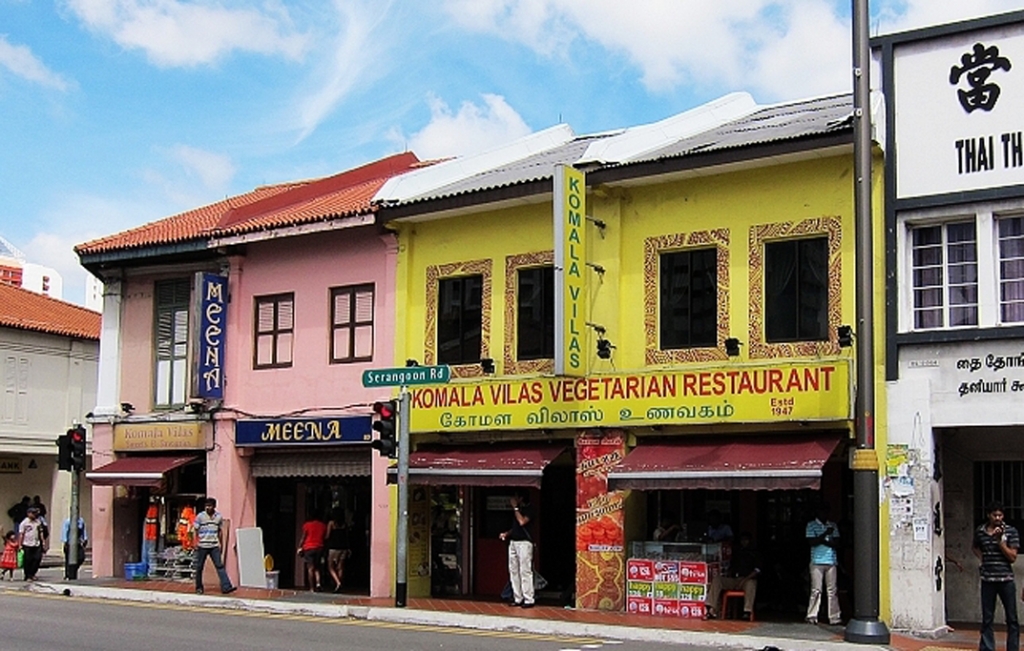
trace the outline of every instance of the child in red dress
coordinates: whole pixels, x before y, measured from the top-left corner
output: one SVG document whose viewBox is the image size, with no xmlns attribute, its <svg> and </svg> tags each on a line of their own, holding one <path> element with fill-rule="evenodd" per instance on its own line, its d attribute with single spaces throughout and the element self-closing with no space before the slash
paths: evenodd
<svg viewBox="0 0 1024 651">
<path fill-rule="evenodd" d="M 13 580 L 14 571 L 17 567 L 18 541 L 16 532 L 10 531 L 4 535 L 4 548 L 0 560 L 0 580 L 3 580 L 4 576 L 9 580 Z"/>
</svg>

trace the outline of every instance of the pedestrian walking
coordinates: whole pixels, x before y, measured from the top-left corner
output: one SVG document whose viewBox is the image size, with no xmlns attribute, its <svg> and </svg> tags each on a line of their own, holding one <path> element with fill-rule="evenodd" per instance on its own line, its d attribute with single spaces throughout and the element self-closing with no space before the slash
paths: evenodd
<svg viewBox="0 0 1024 651">
<path fill-rule="evenodd" d="M 1019 629 L 1014 576 L 1012 565 L 1017 558 L 1020 541 L 1017 529 L 1004 522 L 1003 506 L 1000 502 L 992 501 L 986 507 L 986 521 L 975 530 L 971 549 L 980 561 L 980 571 L 982 622 L 980 633 L 979 651 L 996 651 L 993 627 L 996 597 L 1003 603 L 1007 633 L 1006 644 L 1007 651 L 1019 651 Z"/>
<path fill-rule="evenodd" d="M 207 557 L 211 559 L 219 577 L 222 594 L 228 594 L 238 589 L 232 585 L 225 569 L 222 553 L 225 535 L 222 515 L 216 511 L 216 499 L 209 497 L 204 500 L 204 510 L 197 515 L 194 522 L 193 535 L 196 541 L 195 558 L 195 590 L 197 594 L 204 594 L 203 579 L 202 575 Z"/>
<path fill-rule="evenodd" d="M 340 592 L 344 578 L 345 563 L 351 554 L 351 547 L 349 531 L 343 511 L 337 509 L 327 524 L 327 535 L 326 544 L 328 556 L 328 570 L 335 584 L 334 593 Z"/>
<path fill-rule="evenodd" d="M 27 516 L 21 523 L 19 530 L 19 545 L 24 555 L 23 568 L 25 581 L 36 581 L 39 568 L 44 554 L 48 547 L 48 539 L 37 508 L 29 507 L 27 511 Z"/>
<path fill-rule="evenodd" d="M 327 525 L 314 514 L 309 516 L 302 528 L 302 535 L 297 553 L 304 559 L 306 571 L 307 586 L 310 591 L 321 591 L 321 573 L 320 569 L 324 556 L 325 541 L 327 533 Z"/>
<path fill-rule="evenodd" d="M 2 554 L 0 557 L 0 581 L 6 577 L 7 580 L 13 580 L 15 570 L 18 566 L 18 556 L 19 548 L 17 532 L 10 530 L 4 536 L 4 546 Z"/>
<path fill-rule="evenodd" d="M 535 601 L 533 567 L 533 546 L 532 539 L 527 528 L 532 518 L 532 510 L 525 495 L 516 494 L 509 499 L 514 518 L 511 529 L 500 534 L 500 539 L 509 542 L 508 555 L 509 574 L 513 595 L 511 605 L 532 608 Z"/>
</svg>

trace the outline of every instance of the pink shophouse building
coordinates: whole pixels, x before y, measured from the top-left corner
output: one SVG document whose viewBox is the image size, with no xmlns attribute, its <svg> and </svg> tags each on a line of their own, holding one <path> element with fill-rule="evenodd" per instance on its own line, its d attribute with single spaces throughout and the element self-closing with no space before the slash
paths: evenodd
<svg viewBox="0 0 1024 651">
<path fill-rule="evenodd" d="M 343 523 L 351 554 L 340 590 L 383 597 L 391 592 L 390 512 L 385 460 L 371 449 L 371 402 L 391 396 L 388 389 L 363 389 L 360 376 L 365 369 L 393 366 L 395 236 L 378 227 L 371 199 L 390 177 L 421 166 L 414 154 L 404 152 L 327 178 L 268 186 L 76 247 L 82 264 L 105 282 L 98 396 L 90 421 L 93 459 L 84 489 L 92 491 L 93 572 L 97 576 L 122 576 L 125 564 L 146 562 L 148 574 L 186 581 L 191 577 L 188 539 L 181 534 L 204 496 L 213 496 L 230 526 L 225 565 L 236 582 L 240 564 L 250 569 L 260 541 L 281 587 L 305 587 L 301 560 L 295 556 L 303 522 L 309 517 L 332 517 Z"/>
</svg>

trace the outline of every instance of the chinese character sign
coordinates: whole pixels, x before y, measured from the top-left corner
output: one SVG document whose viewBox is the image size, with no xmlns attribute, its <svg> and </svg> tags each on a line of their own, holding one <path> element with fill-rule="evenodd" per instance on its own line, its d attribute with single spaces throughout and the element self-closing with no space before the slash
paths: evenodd
<svg viewBox="0 0 1024 651">
<path fill-rule="evenodd" d="M 982 43 L 976 43 L 971 52 L 962 54 L 960 66 L 952 65 L 949 78 L 950 84 L 958 86 L 963 78 L 970 89 L 958 89 L 959 101 L 965 112 L 970 113 L 977 109 L 992 111 L 998 99 L 1001 91 L 999 85 L 988 80 L 995 70 L 1010 71 L 1011 63 L 1007 57 L 1000 56 L 998 46 L 985 47 Z"/>
</svg>

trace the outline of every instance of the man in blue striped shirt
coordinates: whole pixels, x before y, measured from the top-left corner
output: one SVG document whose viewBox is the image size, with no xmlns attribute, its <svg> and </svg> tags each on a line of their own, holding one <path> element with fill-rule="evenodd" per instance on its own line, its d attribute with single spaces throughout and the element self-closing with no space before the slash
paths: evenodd
<svg viewBox="0 0 1024 651">
<path fill-rule="evenodd" d="M 972 550 L 980 561 L 982 621 L 979 651 L 995 651 L 995 641 L 993 627 L 996 597 L 1003 603 L 1007 631 L 1006 651 L 1019 651 L 1019 628 L 1016 601 L 1016 591 L 1012 563 L 1016 560 L 1020 543 L 1018 531 L 1012 526 L 1005 523 L 1002 503 L 993 500 L 986 507 L 987 521 L 975 530 Z"/>
<path fill-rule="evenodd" d="M 823 501 L 818 507 L 816 518 L 807 524 L 805 536 L 810 548 L 810 596 L 806 619 L 808 623 L 817 624 L 823 582 L 827 595 L 828 620 L 831 625 L 841 624 L 841 616 L 838 598 L 837 581 L 838 577 L 837 568 L 838 558 L 836 550 L 838 546 L 839 534 L 837 525 L 828 519 L 829 505 Z"/>
</svg>

